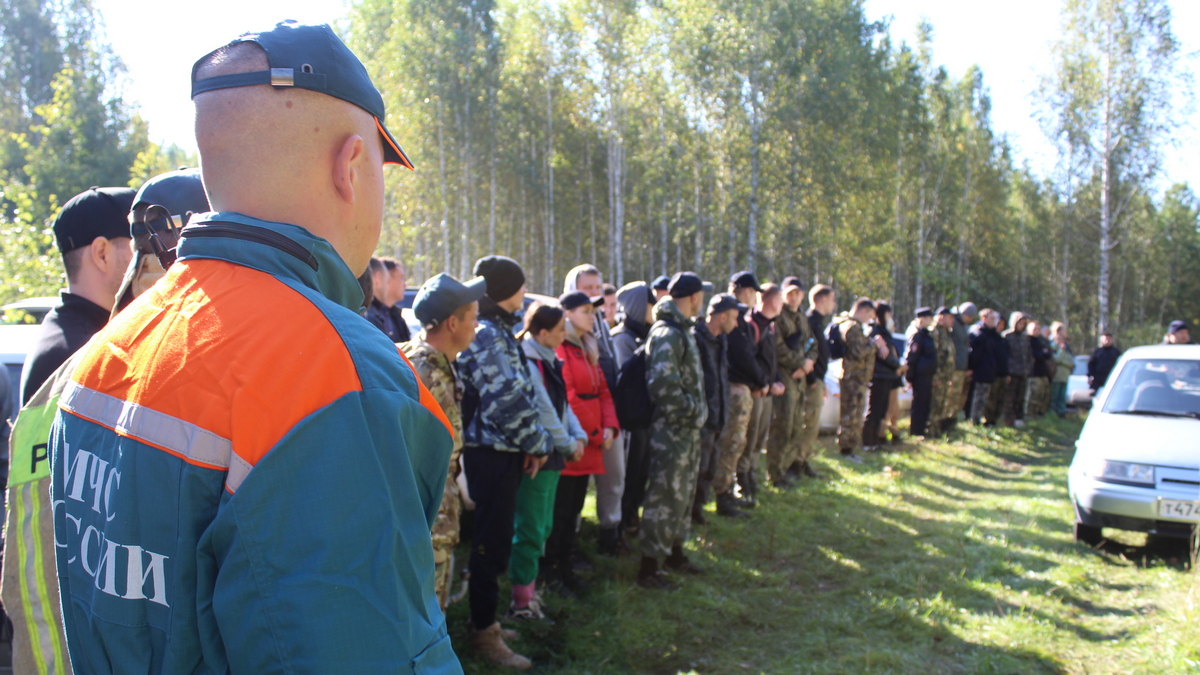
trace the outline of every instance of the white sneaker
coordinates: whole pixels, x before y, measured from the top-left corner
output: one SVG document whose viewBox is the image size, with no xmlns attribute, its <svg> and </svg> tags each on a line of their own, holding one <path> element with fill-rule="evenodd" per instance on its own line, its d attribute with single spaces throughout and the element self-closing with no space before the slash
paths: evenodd
<svg viewBox="0 0 1200 675">
<path fill-rule="evenodd" d="M 1014 420 L 1013 425 L 1016 428 L 1023 428 L 1026 426 L 1024 421 L 1020 419 L 1016 419 L 1018 420 Z"/>
</svg>

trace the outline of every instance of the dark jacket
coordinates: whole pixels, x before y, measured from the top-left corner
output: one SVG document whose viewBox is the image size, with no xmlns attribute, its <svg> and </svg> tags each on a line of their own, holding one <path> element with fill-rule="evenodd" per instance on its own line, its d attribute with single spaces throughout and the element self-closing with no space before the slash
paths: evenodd
<svg viewBox="0 0 1200 675">
<path fill-rule="evenodd" d="M 1033 369 L 1033 362 L 1031 350 L 1031 338 L 1024 331 L 1024 325 L 1018 330 L 1021 320 L 1027 318 L 1022 312 L 1014 312 L 1010 315 L 1009 328 L 1003 335 L 1006 344 L 1008 357 L 1007 366 L 1009 375 L 1016 377 L 1028 377 L 1032 375 Z"/>
<path fill-rule="evenodd" d="M 728 368 L 725 336 L 713 336 L 704 320 L 698 319 L 691 330 L 696 342 L 704 374 L 704 384 L 708 407 L 708 415 L 704 428 L 710 431 L 720 431 L 726 422 L 729 391 Z"/>
<path fill-rule="evenodd" d="M 869 339 L 879 336 L 885 340 L 888 347 L 888 356 L 881 358 L 877 352 L 874 371 L 872 377 L 872 382 L 897 382 L 900 378 L 898 372 L 901 362 L 886 326 L 876 323 L 872 323 Z"/>
<path fill-rule="evenodd" d="M 969 369 L 970 344 L 969 339 L 969 327 L 964 322 L 961 316 L 955 312 L 953 313 L 954 319 L 954 323 L 951 330 L 951 336 L 953 340 L 955 349 L 955 369 L 961 371 Z"/>
<path fill-rule="evenodd" d="M 768 319 L 756 309 L 751 310 L 750 328 L 757 338 L 756 353 L 756 358 L 768 384 L 772 384 L 782 382 L 777 362 L 776 339 L 774 319 Z"/>
<path fill-rule="evenodd" d="M 730 383 L 747 385 L 752 389 L 760 389 L 771 384 L 758 359 L 758 346 L 755 340 L 755 333 L 744 315 L 739 315 L 737 324 L 727 337 L 727 342 L 729 369 L 729 379 Z"/>
<path fill-rule="evenodd" d="M 980 321 L 972 327 L 969 334 L 970 340 L 969 369 L 973 371 L 972 379 L 976 382 L 985 383 L 995 382 L 998 378 L 1007 376 L 1008 372 L 1007 361 L 1007 349 L 1003 339 L 995 329 Z"/>
<path fill-rule="evenodd" d="M 936 347 L 933 337 L 927 328 L 918 328 L 909 338 L 906 350 L 905 361 L 909 368 L 908 375 L 910 382 L 914 376 L 923 375 L 930 375 L 936 371 L 938 366 Z"/>
<path fill-rule="evenodd" d="M 1104 386 L 1121 353 L 1114 345 L 1109 347 L 1100 347 L 1093 351 L 1088 362 L 1088 382 L 1091 389 L 1096 390 Z"/>
<path fill-rule="evenodd" d="M 635 320 L 629 317 L 626 318 L 611 331 L 612 338 L 618 370 L 644 342 L 649 332 L 650 326 L 640 321 Z"/>
<path fill-rule="evenodd" d="M 91 337 L 107 324 L 112 308 L 104 308 L 81 296 L 63 292 L 61 296 L 62 304 L 50 311 L 43 320 L 39 337 L 34 349 L 27 355 L 23 369 L 20 387 L 20 405 L 29 400 L 38 389 L 69 357 L 86 344 Z"/>
<path fill-rule="evenodd" d="M 828 340 L 825 333 L 825 325 L 826 317 L 814 309 L 810 309 L 807 314 L 811 334 L 817 345 L 817 356 L 814 360 L 814 370 L 806 376 L 807 382 L 811 384 L 817 381 L 823 381 L 828 368 L 830 357 L 830 350 Z"/>
<path fill-rule="evenodd" d="M 397 306 L 388 307 L 373 297 L 366 313 L 366 319 L 386 334 L 393 342 L 400 343 L 411 341 L 411 335 L 407 324 L 403 318 L 401 308 Z"/>
<path fill-rule="evenodd" d="M 1030 336 L 1030 347 L 1033 364 L 1032 371 L 1032 377 L 1038 377 L 1047 378 L 1051 377 L 1051 365 L 1053 362 L 1053 353 L 1047 340 L 1040 336 L 1034 337 Z"/>
</svg>

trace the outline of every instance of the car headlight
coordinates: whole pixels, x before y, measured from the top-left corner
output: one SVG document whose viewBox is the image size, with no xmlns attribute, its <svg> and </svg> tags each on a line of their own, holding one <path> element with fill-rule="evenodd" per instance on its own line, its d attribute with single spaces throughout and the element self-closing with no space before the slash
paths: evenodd
<svg viewBox="0 0 1200 675">
<path fill-rule="evenodd" d="M 1155 479 L 1154 465 L 1098 460 L 1091 463 L 1085 467 L 1085 474 L 1094 479 L 1125 483 L 1144 485 L 1155 485 Z"/>
</svg>

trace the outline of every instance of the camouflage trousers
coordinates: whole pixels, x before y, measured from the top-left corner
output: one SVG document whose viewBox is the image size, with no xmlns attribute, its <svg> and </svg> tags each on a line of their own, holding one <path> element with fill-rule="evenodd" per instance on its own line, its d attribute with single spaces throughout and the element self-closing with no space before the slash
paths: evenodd
<svg viewBox="0 0 1200 675">
<path fill-rule="evenodd" d="M 766 444 L 773 413 L 773 397 L 769 395 L 764 397 L 754 399 L 748 428 L 745 448 L 737 463 L 737 471 L 740 484 L 747 485 L 741 478 L 751 476 L 755 473 L 759 457 Z"/>
<path fill-rule="evenodd" d="M 804 380 L 794 380 L 789 377 L 784 377 L 784 394 L 773 399 L 773 414 L 767 444 L 767 471 L 769 480 L 779 480 L 796 459 L 800 451 L 801 438 L 804 427 L 804 396 L 807 388 Z"/>
<path fill-rule="evenodd" d="M 999 378 L 991 384 L 984 404 L 983 417 L 986 423 L 990 425 L 997 424 L 1001 419 L 1003 415 L 1007 389 L 1009 385 L 1004 378 Z"/>
<path fill-rule="evenodd" d="M 826 388 L 823 380 L 819 379 L 814 382 L 807 384 L 802 404 L 803 410 L 802 418 L 803 426 L 799 433 L 799 448 L 796 460 L 800 462 L 807 462 L 815 455 L 819 447 L 818 442 L 820 430 L 820 416 L 824 405 Z"/>
<path fill-rule="evenodd" d="M 935 374 L 933 386 L 933 405 L 931 419 L 934 424 L 939 424 L 944 420 L 957 417 L 961 406 L 961 396 L 965 372 L 956 370 L 939 371 Z"/>
<path fill-rule="evenodd" d="M 642 555 L 662 560 L 670 554 L 673 545 L 682 544 L 687 537 L 700 459 L 700 430 L 696 428 L 685 428 L 671 425 L 659 417 L 651 425 L 649 447 L 650 458 L 649 475 L 640 524 L 638 544 Z"/>
<path fill-rule="evenodd" d="M 840 415 L 838 440 L 839 448 L 845 453 L 852 452 L 860 448 L 862 444 L 862 436 L 868 383 L 852 380 L 842 379 L 840 383 Z"/>
<path fill-rule="evenodd" d="M 435 591 L 443 612 L 446 609 L 453 579 L 453 551 L 459 540 L 459 519 L 461 507 L 458 484 L 451 478 L 447 482 L 441 506 L 431 531 L 435 566 Z"/>
<path fill-rule="evenodd" d="M 1030 378 L 1026 376 L 1010 376 L 1009 382 L 1006 388 L 1005 407 L 1005 415 L 1008 422 L 1025 419 L 1025 407 L 1028 391 L 1028 387 Z"/>
<path fill-rule="evenodd" d="M 970 418 L 973 424 L 980 424 L 983 420 L 986 406 L 993 383 L 977 382 L 972 382 Z"/>
<path fill-rule="evenodd" d="M 728 491 L 733 483 L 739 460 L 745 449 L 755 400 L 752 396 L 750 388 L 743 384 L 732 383 L 730 386 L 726 422 L 720 433 L 717 443 L 718 453 L 713 480 L 713 486 L 715 494 L 722 494 Z"/>
<path fill-rule="evenodd" d="M 1043 376 L 1029 377 L 1026 411 L 1027 415 L 1032 418 L 1044 416 L 1050 409 L 1051 395 L 1051 388 L 1049 379 Z"/>
</svg>

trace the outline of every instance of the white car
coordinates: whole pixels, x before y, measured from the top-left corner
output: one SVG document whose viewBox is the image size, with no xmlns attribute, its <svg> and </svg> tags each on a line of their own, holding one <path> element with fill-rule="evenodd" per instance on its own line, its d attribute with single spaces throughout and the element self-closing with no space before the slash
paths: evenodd
<svg viewBox="0 0 1200 675">
<path fill-rule="evenodd" d="M 1066 394 L 1067 404 L 1072 407 L 1083 408 L 1091 407 L 1092 399 L 1092 392 L 1088 383 L 1087 371 L 1089 356 L 1077 355 L 1074 359 L 1074 369 L 1067 382 Z"/>
<path fill-rule="evenodd" d="M 1102 527 L 1181 537 L 1194 537 L 1200 518 L 1200 456 L 1195 443 L 1200 434 L 1200 345 L 1158 345 L 1130 349 L 1121 356 L 1106 385 L 1097 396 L 1076 444 L 1076 452 L 1069 470 L 1069 492 L 1076 512 L 1075 538 L 1092 546 L 1102 541 Z"/>
</svg>

